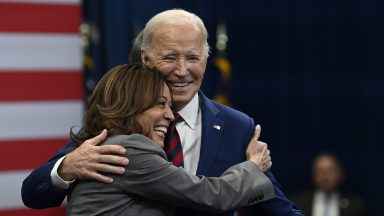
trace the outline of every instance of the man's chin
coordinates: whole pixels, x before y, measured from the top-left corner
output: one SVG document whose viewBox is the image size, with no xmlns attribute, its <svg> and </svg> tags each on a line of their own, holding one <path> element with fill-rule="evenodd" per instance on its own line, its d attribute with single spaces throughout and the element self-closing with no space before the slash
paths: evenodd
<svg viewBox="0 0 384 216">
<path fill-rule="evenodd" d="M 174 96 L 172 104 L 172 110 L 176 112 L 180 110 L 189 103 L 190 99 L 189 101 L 187 97 L 180 97 Z"/>
</svg>

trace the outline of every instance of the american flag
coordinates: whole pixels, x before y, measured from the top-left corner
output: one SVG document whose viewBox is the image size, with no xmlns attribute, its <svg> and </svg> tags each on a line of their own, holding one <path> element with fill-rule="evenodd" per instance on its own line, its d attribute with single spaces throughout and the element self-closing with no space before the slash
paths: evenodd
<svg viewBox="0 0 384 216">
<path fill-rule="evenodd" d="M 20 192 L 23 179 L 30 173 L 32 169 L 41 165 L 52 156 L 62 146 L 67 142 L 70 126 L 80 126 L 83 110 L 83 81 L 81 40 L 79 29 L 81 18 L 81 0 L 0 0 L 0 158 L 0 216 L 41 215 L 65 215 L 64 207 L 40 211 L 27 209 L 22 203 Z"/>
</svg>

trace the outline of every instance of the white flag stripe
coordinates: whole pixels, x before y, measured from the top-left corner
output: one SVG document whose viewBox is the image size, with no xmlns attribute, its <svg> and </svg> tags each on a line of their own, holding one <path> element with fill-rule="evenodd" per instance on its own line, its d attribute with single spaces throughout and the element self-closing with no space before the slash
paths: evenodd
<svg viewBox="0 0 384 216">
<path fill-rule="evenodd" d="M 69 131 L 72 126 L 76 126 L 76 130 L 80 128 L 83 112 L 83 101 L 81 100 L 75 101 L 63 101 L 35 102 L 5 103 L 0 103 L 0 121 L 2 126 L 0 132 L 0 140 L 15 140 L 35 138 L 49 138 L 66 137 L 69 135 Z"/>
<path fill-rule="evenodd" d="M 76 5 L 81 3 L 81 0 L 0 0 L 0 2 L 13 3 L 37 3 L 54 4 L 71 4 Z"/>
<path fill-rule="evenodd" d="M 23 69 L 34 70 L 38 69 L 43 70 L 57 69 L 60 70 L 64 69 L 69 70 L 82 70 L 82 62 L 81 39 L 78 34 L 29 34 L 7 33 L 0 33 L 0 70 L 18 70 Z"/>
<path fill-rule="evenodd" d="M 4 210 L 5 209 L 12 209 L 16 208 L 25 207 L 24 206 L 21 199 L 21 188 L 22 182 L 26 176 L 28 176 L 31 171 L 29 170 L 23 170 L 23 171 L 1 172 L 0 173 L 0 191 L 1 197 L 5 198 L 7 199 L 1 199 L 0 205 L 0 209 Z"/>
</svg>

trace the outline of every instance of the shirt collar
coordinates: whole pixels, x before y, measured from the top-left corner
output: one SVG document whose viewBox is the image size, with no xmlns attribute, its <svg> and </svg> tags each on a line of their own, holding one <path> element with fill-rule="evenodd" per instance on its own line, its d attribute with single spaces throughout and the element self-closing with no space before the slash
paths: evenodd
<svg viewBox="0 0 384 216">
<path fill-rule="evenodd" d="M 199 106 L 199 97 L 197 92 L 195 95 L 189 103 L 177 113 L 181 114 L 180 115 L 191 129 L 193 129 L 195 128 L 195 124 L 198 116 Z"/>
</svg>

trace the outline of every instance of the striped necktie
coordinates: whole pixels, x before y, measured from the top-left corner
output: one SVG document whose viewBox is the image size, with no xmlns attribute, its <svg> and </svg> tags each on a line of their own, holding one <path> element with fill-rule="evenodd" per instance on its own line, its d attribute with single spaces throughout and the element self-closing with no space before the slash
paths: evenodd
<svg viewBox="0 0 384 216">
<path fill-rule="evenodd" d="M 177 131 L 176 127 L 176 123 L 184 119 L 177 113 L 174 113 L 174 117 L 175 117 L 174 121 L 169 125 L 167 135 L 166 133 L 165 141 L 165 145 L 164 149 L 167 155 L 169 161 L 171 161 L 175 166 L 179 167 L 183 167 L 184 166 L 183 161 L 183 154 L 182 147 L 179 134 Z"/>
</svg>

